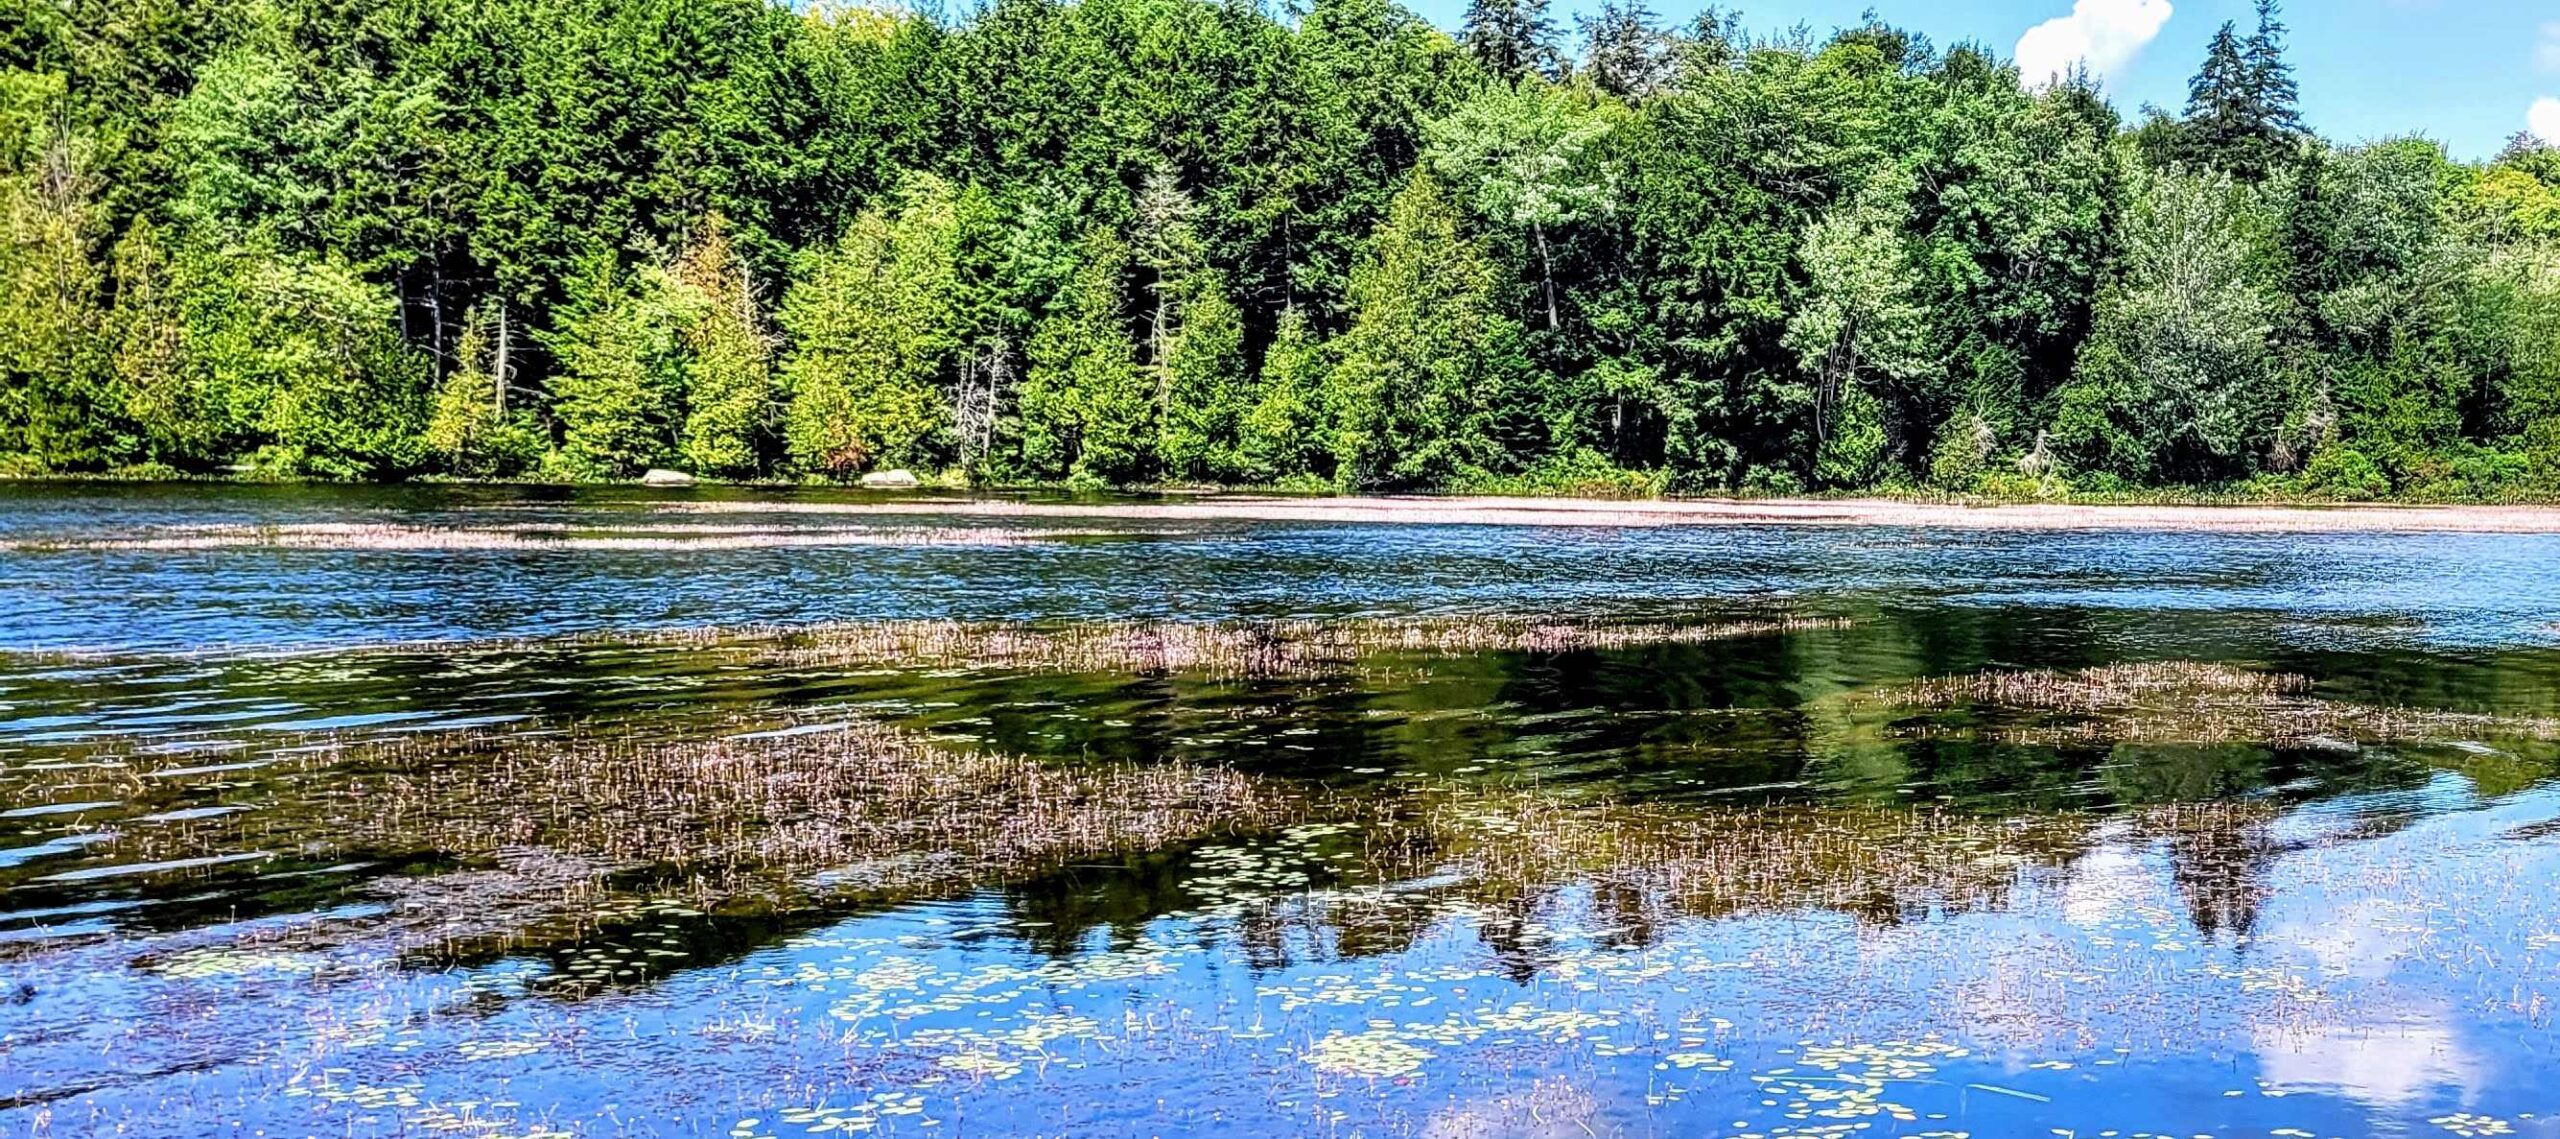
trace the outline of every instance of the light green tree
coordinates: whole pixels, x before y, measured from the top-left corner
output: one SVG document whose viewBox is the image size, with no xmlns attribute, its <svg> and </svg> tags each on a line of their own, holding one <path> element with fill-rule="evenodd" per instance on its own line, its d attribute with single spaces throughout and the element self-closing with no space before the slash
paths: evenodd
<svg viewBox="0 0 2560 1139">
<path fill-rule="evenodd" d="M 1914 383 L 1943 367 L 1931 357 L 1930 313 L 1917 297 L 1919 278 L 1905 251 L 1908 180 L 1889 172 L 1876 178 L 1849 202 L 1829 213 L 1804 235 L 1801 257 L 1806 277 L 1805 294 L 1787 328 L 1785 339 L 1811 383 L 1815 478 L 1828 486 L 1860 486 L 1873 480 L 1890 456 L 1894 438 L 1877 388 Z"/>
<path fill-rule="evenodd" d="M 569 290 L 569 299 L 555 329 L 545 339 L 558 366 L 551 380 L 552 409 L 562 428 L 558 457 L 566 474 L 623 478 L 662 461 L 671 453 L 683 406 L 683 362 L 677 333 L 679 320 L 654 282 L 623 272 L 610 257 L 593 257 Z"/>
<path fill-rule="evenodd" d="M 1338 342 L 1339 356 L 1323 390 L 1336 480 L 1347 487 L 1435 485 L 1461 473 L 1495 469 L 1509 461 L 1499 435 L 1514 413 L 1524 370 L 1517 325 L 1498 311 L 1493 271 L 1481 251 L 1460 235 L 1457 212 L 1435 178 L 1419 172 L 1395 201 L 1351 281 L 1352 324 Z"/>
<path fill-rule="evenodd" d="M 669 307 L 677 317 L 684 360 L 686 413 L 677 452 L 693 472 L 723 477 L 748 477 L 765 469 L 781 415 L 773 376 L 772 343 L 759 314 L 752 278 L 730 240 L 725 222 L 715 213 L 704 221 L 692 242 L 667 271 L 661 285 L 670 295 Z"/>
<path fill-rule="evenodd" d="M 1255 401 L 1245 355 L 1245 332 L 1240 311 L 1225 295 L 1223 278 L 1212 271 L 1191 275 L 1161 367 L 1164 389 L 1160 450 L 1167 473 L 1181 479 L 1230 483 L 1251 478 L 1253 471 L 1241 450 L 1243 423 Z"/>
<path fill-rule="evenodd" d="M 1122 287 L 1128 254 L 1105 232 L 1097 231 L 1084 239 L 1078 268 L 1035 331 L 1028 348 L 1029 364 L 1018 401 L 1023 464 L 1036 476 L 1112 484 L 1135 483 L 1155 472 L 1156 388 L 1143 373 L 1124 320 Z"/>
<path fill-rule="evenodd" d="M 1611 204 L 1611 180 L 1598 155 L 1613 124 L 1605 111 L 1545 82 L 1525 81 L 1513 86 L 1491 85 L 1431 127 L 1431 168 L 1484 218 L 1523 231 L 1538 265 L 1541 300 L 1548 329 L 1560 327 L 1561 317 L 1551 237 L 1557 228 L 1576 222 Z"/>
<path fill-rule="evenodd" d="M 1272 482 L 1320 474 L 1330 458 L 1323 429 L 1323 399 L 1332 364 L 1328 345 L 1317 335 L 1303 311 L 1293 308 L 1284 313 L 1262 362 L 1252 404 L 1240 425 L 1238 447 L 1243 477 L 1251 481 Z"/>
<path fill-rule="evenodd" d="M 71 133 L 65 120 L 67 94 L 57 77 L 0 74 L 0 453 L 45 466 L 77 466 L 97 458 L 99 428 L 91 402 L 104 363 L 98 350 L 104 274 L 93 251 L 103 220 L 94 204 L 95 180 L 88 141 Z"/>
<path fill-rule="evenodd" d="M 2266 224 L 2257 214 L 2256 194 L 2222 174 L 2194 175 L 2172 170 L 2138 176 L 2135 203 L 2121 226 L 2125 248 L 2117 277 L 2102 294 L 2093 333 L 2074 379 L 2063 390 L 2053 433 L 2056 446 L 2073 470 L 2107 472 L 2131 479 L 2218 480 L 2249 473 L 2262 459 L 2286 410 L 2269 353 L 2280 306 L 2261 255 Z"/>
<path fill-rule="evenodd" d="M 861 213 L 834 246 L 807 256 L 778 316 L 790 343 L 782 367 L 783 387 L 790 400 L 785 432 L 791 459 L 801 470 L 832 475 L 857 472 L 876 465 L 915 465 L 930 461 L 950 419 L 943 384 L 961 340 L 957 308 L 957 226 L 952 189 L 938 178 L 920 177 L 908 182 L 894 215 L 875 208 Z"/>
</svg>

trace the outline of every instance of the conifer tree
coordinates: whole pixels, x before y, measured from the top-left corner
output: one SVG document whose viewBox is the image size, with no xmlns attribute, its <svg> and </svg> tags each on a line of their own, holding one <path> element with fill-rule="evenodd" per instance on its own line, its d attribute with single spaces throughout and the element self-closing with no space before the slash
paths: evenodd
<svg viewBox="0 0 2560 1139">
<path fill-rule="evenodd" d="M 1548 14 L 1548 0 L 1472 0 L 1464 20 L 1461 42 L 1487 72 L 1509 83 L 1531 76 L 1556 74 L 1560 60 L 1555 44 L 1557 28 Z"/>
</svg>

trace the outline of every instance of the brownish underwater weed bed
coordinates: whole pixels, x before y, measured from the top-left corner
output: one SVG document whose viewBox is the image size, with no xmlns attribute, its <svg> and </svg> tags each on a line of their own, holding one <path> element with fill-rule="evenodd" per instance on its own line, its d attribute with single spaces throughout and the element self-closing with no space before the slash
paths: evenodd
<svg viewBox="0 0 2560 1139">
<path fill-rule="evenodd" d="M 748 647 L 763 659 L 785 665 L 1006 669 L 1066 673 L 1178 673 L 1233 677 L 1290 677 L 1341 670 L 1368 658 L 1400 654 L 1434 656 L 1511 652 L 1549 654 L 1627 649 L 1646 645 L 1689 644 L 1843 627 L 1844 622 L 1791 615 L 1700 624 L 1620 624 L 1513 617 L 1459 617 L 1325 621 L 1229 622 L 1097 622 L 1045 626 L 941 621 L 851 623 L 793 630 L 713 631 L 681 636 Z"/>
<path fill-rule="evenodd" d="M 1967 732 L 2012 743 L 2126 742 L 2210 744 L 2417 743 L 2481 738 L 2560 739 L 2560 720 L 2354 704 L 2317 697 L 2310 678 L 2212 663 L 2174 661 L 2112 665 L 2073 671 L 1992 672 L 1924 680 L 1860 694 L 1857 701 L 1871 707 L 1939 713 L 1965 710 L 1982 718 L 1962 725 L 1942 721 L 1905 726 L 1919 732 Z"/>
</svg>

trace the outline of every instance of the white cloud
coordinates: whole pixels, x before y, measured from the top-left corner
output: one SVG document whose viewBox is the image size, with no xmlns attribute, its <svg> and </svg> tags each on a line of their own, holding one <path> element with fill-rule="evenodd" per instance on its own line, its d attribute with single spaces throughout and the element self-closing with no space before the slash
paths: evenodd
<svg viewBox="0 0 2560 1139">
<path fill-rule="evenodd" d="M 2560 98 L 2546 97 L 2537 100 L 2529 109 L 2527 117 L 2528 131 L 2545 142 L 2560 145 Z"/>
<path fill-rule="evenodd" d="M 2045 83 L 2083 62 L 2100 77 L 2108 77 L 2131 61 L 2156 38 L 2174 12 L 2171 0 L 2075 0 L 2071 15 L 2050 20 L 2027 31 L 2014 51 L 2022 76 L 2031 84 Z"/>
<path fill-rule="evenodd" d="M 2539 69 L 2546 72 L 2560 72 L 2560 21 L 2546 22 L 2540 27 L 2535 50 L 2535 60 Z"/>
</svg>

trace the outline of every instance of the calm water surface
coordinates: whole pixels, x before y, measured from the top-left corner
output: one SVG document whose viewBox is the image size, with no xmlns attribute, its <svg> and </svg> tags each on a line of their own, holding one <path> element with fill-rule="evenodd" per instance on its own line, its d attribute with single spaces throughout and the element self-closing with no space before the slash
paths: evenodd
<svg viewBox="0 0 2560 1139">
<path fill-rule="evenodd" d="M 1587 530 L 953 519 L 931 540 L 550 548 L 123 548 L 208 527 L 627 535 L 680 525 L 784 536 L 868 525 L 854 516 L 760 510 L 772 497 L 703 493 L 8 486 L 0 493 L 0 1135 L 1799 1135 L 2560 1135 L 2560 743 L 2513 725 L 2560 718 L 2560 538 L 2500 536 L 1927 533 L 1880 529 Z M 702 738 L 859 718 L 1059 764 L 1194 761 L 1356 799 L 1415 788 L 1685 812 L 1765 810 L 1847 843 L 1914 841 L 1878 817 L 1954 818 L 1928 874 L 1871 897 L 1793 879 L 1728 903 L 1652 904 L 1605 875 L 1497 881 L 1362 872 L 1358 827 L 1315 824 L 1008 873 L 919 896 L 809 892 L 793 905 L 701 908 L 626 881 L 575 934 L 433 952 L 294 932 L 388 917 L 388 886 L 484 868 L 429 841 L 372 849 L 345 837 L 353 768 L 310 757 L 329 743 L 484 732 Z M 1470 614 L 1704 623 L 1778 610 L 1831 623 L 1782 634 L 1598 652 L 1393 658 L 1337 675 L 1247 680 L 958 668 L 749 667 L 691 642 L 610 635 L 690 627 L 955 617 L 984 620 L 1364 618 Z M 2309 677 L 2318 701 L 2497 718 L 2416 741 L 2082 736 L 2031 742 L 1916 727 L 1859 699 L 1922 678 L 2150 661 L 2207 662 Z"/>
</svg>

